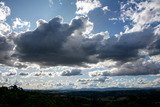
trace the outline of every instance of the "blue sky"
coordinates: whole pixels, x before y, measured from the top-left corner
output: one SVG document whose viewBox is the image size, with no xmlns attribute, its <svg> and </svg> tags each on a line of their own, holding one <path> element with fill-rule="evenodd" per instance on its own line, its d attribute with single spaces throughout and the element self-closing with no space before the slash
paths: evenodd
<svg viewBox="0 0 160 107">
<path fill-rule="evenodd" d="M 141 1 L 137 0 L 130 0 L 126 1 L 118 0 L 33 0 L 0 0 L 0 78 L 0 85 L 11 85 L 16 84 L 21 87 L 28 89 L 58 89 L 97 88 L 120 87 L 138 87 L 142 88 L 147 87 L 160 87 L 160 82 L 159 76 L 160 72 L 160 35 L 160 0 L 145 0 Z"/>
<path fill-rule="evenodd" d="M 70 4 L 76 0 L 64 0 L 64 3 L 62 4 L 60 4 L 60 1 L 56 0 L 52 2 L 54 2 L 53 4 L 46 0 L 33 0 L 35 1 L 30 0 L 26 1 L 27 0 L 15 0 L 14 2 L 11 0 L 5 0 L 6 5 L 8 5 L 11 9 L 11 15 L 9 16 L 7 21 L 10 23 L 12 23 L 12 20 L 18 17 L 19 17 L 24 20 L 29 21 L 32 23 L 31 26 L 32 31 L 36 26 L 36 21 L 39 19 L 44 19 L 48 21 L 52 19 L 54 17 L 59 15 L 63 16 L 67 16 L 63 19 L 68 22 L 73 18 L 75 17 L 76 6 L 74 5 L 72 5 Z M 66 11 L 67 8 L 67 13 Z"/>
<path fill-rule="evenodd" d="M 19 17 L 24 20 L 31 22 L 31 30 L 35 29 L 36 27 L 36 21 L 39 19 L 43 19 L 47 21 L 51 20 L 52 18 L 60 15 L 61 16 L 64 18 L 64 21 L 69 22 L 76 16 L 76 4 L 75 6 L 76 1 L 74 0 L 62 0 L 64 1 L 56 0 L 49 0 L 51 1 L 43 0 L 36 0 L 32 1 L 18 0 L 14 1 L 14 2 L 10 0 L 6 0 L 5 2 L 11 9 L 11 14 L 8 18 L 7 22 L 10 24 L 12 24 L 13 20 L 18 17 Z M 94 28 L 93 32 L 96 33 L 104 31 L 108 31 L 113 35 L 120 32 L 124 30 L 123 27 L 126 23 L 124 23 L 121 21 L 117 22 L 109 20 L 109 19 L 117 17 L 121 16 L 120 15 L 120 8 L 119 1 L 107 0 L 109 1 L 103 0 L 101 0 L 101 3 L 102 7 L 108 6 L 108 7 L 110 11 L 106 12 L 103 11 L 102 8 L 98 8 L 88 13 L 88 16 L 93 23 L 94 21 Z"/>
</svg>

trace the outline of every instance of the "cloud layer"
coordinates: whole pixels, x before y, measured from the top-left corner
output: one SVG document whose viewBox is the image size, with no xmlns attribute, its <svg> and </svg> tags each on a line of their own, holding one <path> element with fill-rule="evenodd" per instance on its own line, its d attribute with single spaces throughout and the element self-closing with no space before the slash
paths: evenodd
<svg viewBox="0 0 160 107">
<path fill-rule="evenodd" d="M 48 22 L 42 19 L 37 21 L 37 28 L 32 31 L 27 31 L 22 33 L 14 34 L 10 29 L 9 25 L 5 22 L 6 18 L 10 13 L 10 9 L 3 4 L 5 3 L 0 3 L 0 14 L 3 14 L 0 18 L 0 63 L 9 65 L 8 62 L 11 59 L 17 61 L 22 64 L 27 62 L 30 63 L 35 63 L 41 66 L 55 66 L 59 65 L 66 66 L 84 66 L 89 63 L 96 63 L 107 60 L 116 61 L 119 65 L 110 69 L 111 73 L 101 73 L 89 74 L 92 75 L 100 75 L 104 76 L 111 75 L 135 75 L 154 74 L 158 74 L 160 69 L 159 66 L 159 61 L 155 60 L 145 60 L 146 56 L 152 57 L 159 56 L 160 52 L 160 35 L 159 28 L 160 24 L 159 7 L 158 8 L 159 0 L 153 1 L 136 3 L 138 2 L 131 2 L 127 5 L 123 5 L 121 9 L 123 13 L 121 17 L 124 21 L 129 20 L 134 24 L 125 31 L 119 34 L 115 35 L 111 35 L 107 32 L 94 33 L 92 32 L 94 25 L 87 16 L 78 16 L 73 19 L 68 23 L 63 22 L 63 18 L 59 16 L 54 18 Z M 97 0 L 88 0 L 86 1 L 78 0 L 76 6 L 77 4 L 77 14 L 82 14 L 86 15 L 90 11 L 101 6 L 100 2 Z M 19 28 L 30 25 L 29 23 L 17 18 L 13 24 L 13 28 Z M 80 71 L 73 70 L 62 72 L 61 76 L 79 75 Z M 135 5 L 135 8 L 127 7 L 130 3 Z M 84 6 L 86 6 L 91 5 L 89 9 Z M 140 26 L 140 29 L 136 30 L 137 26 Z M 148 9 L 146 5 L 150 7 Z M 104 8 L 105 10 L 108 8 Z"/>
<path fill-rule="evenodd" d="M 89 76 L 93 77 L 102 76 L 121 76 L 126 75 L 131 76 L 144 75 L 155 74 L 159 74 L 160 72 L 160 61 L 158 60 L 156 60 L 152 58 L 141 58 L 135 61 L 129 62 L 123 63 L 125 64 L 118 65 L 115 67 L 110 68 L 107 70 L 99 70 L 91 72 L 89 72 Z"/>
</svg>

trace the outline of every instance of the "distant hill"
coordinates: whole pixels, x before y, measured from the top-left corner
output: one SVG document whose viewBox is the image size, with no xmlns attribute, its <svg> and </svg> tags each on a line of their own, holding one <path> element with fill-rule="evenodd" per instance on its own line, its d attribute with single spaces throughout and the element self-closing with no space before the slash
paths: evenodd
<svg viewBox="0 0 160 107">
<path fill-rule="evenodd" d="M 121 89 L 115 88 L 115 90 L 99 89 L 94 89 L 88 90 L 84 89 L 78 90 L 31 90 L 23 90 L 23 89 L 16 86 L 12 86 L 10 87 L 1 87 L 0 90 L 0 107 L 146 107 L 144 106 L 151 107 L 160 107 L 160 89 L 158 88 L 136 89 Z"/>
</svg>

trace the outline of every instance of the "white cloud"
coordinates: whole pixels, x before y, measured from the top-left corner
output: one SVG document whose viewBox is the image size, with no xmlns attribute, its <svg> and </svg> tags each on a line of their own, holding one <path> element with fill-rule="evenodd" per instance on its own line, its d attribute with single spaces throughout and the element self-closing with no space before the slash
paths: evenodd
<svg viewBox="0 0 160 107">
<path fill-rule="evenodd" d="M 117 21 L 119 19 L 117 18 L 110 18 L 107 20 L 113 21 Z"/>
<path fill-rule="evenodd" d="M 48 22 L 42 19 L 38 19 L 40 20 L 36 21 L 37 27 L 39 27 Z"/>
<path fill-rule="evenodd" d="M 151 25 L 152 23 L 156 22 L 160 22 L 160 2 L 159 0 L 155 0 L 145 1 L 138 3 L 135 1 L 133 0 L 121 6 L 121 10 L 122 12 L 121 17 L 123 21 L 130 20 L 133 22 L 133 27 L 129 30 L 125 32 L 130 32 L 139 31 L 144 29 Z"/>
<path fill-rule="evenodd" d="M 160 24 L 157 26 L 156 26 L 154 31 L 155 35 L 160 35 Z"/>
<path fill-rule="evenodd" d="M 4 76 L 15 76 L 16 74 L 16 72 L 7 72 L 2 74 Z"/>
<path fill-rule="evenodd" d="M 32 76 L 39 77 L 47 77 L 45 76 L 52 77 L 56 75 L 54 72 L 52 72 L 40 71 L 36 72 L 34 72 L 31 74 L 31 78 Z"/>
<path fill-rule="evenodd" d="M 89 67 L 94 69 L 95 68 L 111 68 L 117 66 L 117 61 L 109 60 L 104 60 L 106 61 L 102 61 L 95 64 L 88 64 Z"/>
<path fill-rule="evenodd" d="M 106 86 L 110 87 L 114 87 L 129 88 L 142 88 L 151 86 L 150 81 L 147 81 L 149 80 L 145 78 L 147 77 L 137 77 L 139 76 L 135 77 L 129 77 L 128 79 L 128 76 L 124 76 L 119 78 L 115 79 L 115 77 L 113 81 L 108 81 L 106 84 Z"/>
<path fill-rule="evenodd" d="M 8 70 L 10 71 L 2 73 L 2 76 L 16 76 L 17 74 L 17 70 L 14 68 L 10 69 Z"/>
<path fill-rule="evenodd" d="M 76 4 L 77 8 L 76 14 L 82 15 L 86 15 L 91 11 L 99 7 L 101 7 L 101 4 L 99 0 L 77 0 Z"/>
<path fill-rule="evenodd" d="M 28 31 L 30 27 L 30 22 L 24 21 L 19 18 L 16 18 L 13 22 L 12 27 L 14 30 L 19 29 L 21 31 Z"/>
<path fill-rule="evenodd" d="M 78 79 L 77 82 L 83 84 L 95 83 L 96 82 L 100 83 L 104 83 L 104 82 L 112 79 L 113 78 L 102 76 L 98 76 L 100 77 L 92 78 L 86 78 Z"/>
<path fill-rule="evenodd" d="M 71 69 L 73 70 L 68 70 L 60 72 L 60 76 L 69 76 L 82 75 L 81 72 L 81 70 L 79 69 Z"/>
<path fill-rule="evenodd" d="M 4 36 L 9 34 L 11 31 L 10 26 L 5 22 L 7 17 L 9 16 L 11 12 L 10 13 L 10 9 L 7 5 L 6 7 L 4 2 L 0 2 L 0 35 Z"/>
<path fill-rule="evenodd" d="M 98 71 L 89 72 L 89 76 L 91 77 L 102 76 L 109 76 L 110 74 L 110 72 L 108 72 L 105 70 L 96 70 Z"/>
<path fill-rule="evenodd" d="M 4 2 L 0 2 L 0 21 L 5 21 L 7 16 L 9 16 L 11 11 L 10 10 L 10 9 L 7 5 L 6 7 Z"/>
<path fill-rule="evenodd" d="M 152 85 L 154 86 L 158 86 L 159 88 L 160 84 L 160 78 L 155 78 L 157 79 L 153 80 Z"/>
<path fill-rule="evenodd" d="M 0 35 L 6 36 L 7 35 L 11 32 L 11 29 L 9 25 L 5 22 L 0 22 Z"/>
<path fill-rule="evenodd" d="M 111 10 L 107 7 L 109 6 L 106 6 L 101 9 L 105 12 L 103 13 L 105 13 Z"/>
</svg>

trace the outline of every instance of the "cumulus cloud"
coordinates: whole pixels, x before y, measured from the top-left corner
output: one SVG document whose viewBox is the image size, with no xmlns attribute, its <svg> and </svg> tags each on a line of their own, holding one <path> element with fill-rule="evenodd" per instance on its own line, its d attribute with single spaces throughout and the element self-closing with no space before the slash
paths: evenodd
<svg viewBox="0 0 160 107">
<path fill-rule="evenodd" d="M 37 72 L 33 75 L 36 76 L 45 76 L 45 74 L 41 71 L 39 72 Z"/>
<path fill-rule="evenodd" d="M 160 1 L 158 0 L 148 0 L 140 2 L 135 1 L 137 0 L 132 0 L 130 1 L 129 1 L 123 5 L 121 7 L 122 14 L 121 15 L 122 20 L 126 21 L 127 20 L 131 20 L 133 23 L 133 27 L 129 30 L 125 32 L 129 32 L 140 31 L 142 30 L 149 26 L 154 26 L 152 25 L 156 26 L 152 23 L 159 22 L 160 22 L 160 15 L 159 17 L 160 11 Z"/>
<path fill-rule="evenodd" d="M 2 73 L 2 76 L 13 76 L 17 75 L 17 73 L 16 69 L 12 68 L 14 69 L 11 69 L 7 72 Z"/>
<path fill-rule="evenodd" d="M 9 16 L 11 12 L 9 7 L 4 5 L 6 4 L 4 2 L 0 2 L 0 21 L 5 21 L 7 16 Z"/>
<path fill-rule="evenodd" d="M 82 75 L 81 72 L 81 70 L 79 69 L 71 69 L 73 70 L 69 70 L 60 72 L 60 76 L 69 76 Z"/>
<path fill-rule="evenodd" d="M 13 49 L 13 45 L 8 41 L 6 37 L 0 35 L 0 63 L 10 65 L 10 63 L 12 52 L 11 50 Z"/>
<path fill-rule="evenodd" d="M 46 71 L 40 70 L 42 71 L 35 71 L 29 74 L 29 72 L 20 72 L 19 75 L 24 76 L 28 76 L 28 74 L 31 78 L 33 76 L 36 77 L 53 77 L 58 74 L 55 74 L 57 73 L 50 71 L 52 72 Z M 27 71 L 30 71 L 30 69 L 27 69 Z M 32 70 L 33 70 L 33 69 L 32 68 Z"/>
<path fill-rule="evenodd" d="M 160 84 L 160 78 L 155 78 L 157 79 L 153 80 L 152 85 L 154 86 L 158 86 L 159 88 Z"/>
<path fill-rule="evenodd" d="M 13 22 L 12 27 L 14 30 L 27 31 L 29 30 L 30 26 L 30 22 L 24 21 L 19 18 L 16 18 Z"/>
<path fill-rule="evenodd" d="M 140 56 L 138 55 L 140 49 L 145 49 L 151 42 L 154 37 L 153 30 L 151 29 L 146 29 L 140 32 L 124 33 L 118 36 L 117 37 L 113 36 L 104 41 L 103 45 L 100 46 L 98 50 L 99 52 L 99 58 L 104 59 L 108 59 L 119 60 L 123 61 L 135 59 Z"/>
<path fill-rule="evenodd" d="M 48 22 L 42 19 L 38 19 L 40 20 L 36 21 L 37 27 L 42 27 L 43 29 L 43 24 L 47 23 Z"/>
<path fill-rule="evenodd" d="M 96 82 L 103 83 L 109 80 L 111 80 L 111 78 L 103 76 L 99 76 L 101 77 L 91 78 L 86 78 L 78 79 L 77 82 L 83 84 L 89 84 L 93 82 Z"/>
<path fill-rule="evenodd" d="M 17 74 L 14 72 L 7 72 L 9 73 L 4 73 L 3 77 L 4 76 L 15 76 Z"/>
<path fill-rule="evenodd" d="M 128 21 L 128 20 L 132 22 L 131 26 L 129 27 L 128 25 L 125 29 L 125 33 L 141 32 L 145 30 L 143 29 L 152 29 L 152 34 L 149 35 L 154 35 L 151 37 L 153 37 L 150 43 L 147 44 L 147 49 L 150 55 L 158 55 L 160 52 L 160 35 L 159 31 L 160 21 L 160 9 L 159 4 L 160 6 L 160 1 L 158 0 L 151 0 L 139 1 L 139 2 L 135 0 L 130 0 L 132 1 L 128 1 L 128 2 L 121 5 L 121 19 L 124 21 Z"/>
<path fill-rule="evenodd" d="M 91 11 L 99 7 L 101 7 L 101 4 L 99 0 L 77 0 L 76 5 L 77 9 L 76 14 L 81 15 L 86 15 Z"/>
<path fill-rule="evenodd" d="M 11 34 L 11 29 L 9 25 L 5 22 L 0 22 L 0 35 L 5 36 L 9 34 L 10 32 Z"/>
<path fill-rule="evenodd" d="M 40 77 L 48 76 L 52 76 L 52 74 L 47 72 L 40 71 L 38 72 L 32 73 L 33 76 Z"/>
<path fill-rule="evenodd" d="M 160 24 L 157 26 L 156 26 L 154 31 L 155 35 L 160 35 Z"/>
<path fill-rule="evenodd" d="M 8 35 L 11 31 L 10 26 L 5 22 L 7 17 L 9 16 L 11 12 L 10 13 L 10 8 L 7 6 L 6 6 L 4 2 L 0 2 L 0 35 L 4 35 L 2 36 Z"/>
<path fill-rule="evenodd" d="M 22 62 L 32 62 L 36 63 L 40 65 L 85 65 L 85 63 L 96 63 L 103 60 L 112 60 L 119 61 L 123 63 L 136 60 L 144 56 L 142 51 L 145 50 L 147 55 L 151 55 L 154 51 L 159 49 L 159 36 L 155 31 L 156 28 L 149 27 L 143 30 L 135 32 L 123 33 L 119 35 L 115 36 L 110 36 L 109 33 L 105 32 L 94 34 L 91 33 L 92 30 L 86 33 L 87 30 L 93 28 L 93 23 L 91 23 L 87 17 L 77 17 L 70 22 L 70 24 L 64 23 L 62 17 L 57 17 L 48 22 L 41 20 L 37 21 L 37 29 L 33 31 L 29 31 L 24 33 L 19 34 L 14 40 L 16 47 L 16 52 L 14 55 Z"/>
<path fill-rule="evenodd" d="M 109 76 L 110 74 L 110 72 L 108 72 L 105 70 L 99 70 L 95 71 L 89 72 L 89 76 L 91 77 L 102 76 Z"/>
<path fill-rule="evenodd" d="M 64 47 L 64 42 L 68 43 L 67 40 L 68 42 L 70 37 L 71 38 L 77 39 L 76 36 L 82 36 L 79 38 L 86 38 L 81 35 L 88 30 L 88 26 L 91 26 L 87 17 L 81 17 L 73 19 L 70 24 L 64 23 L 63 24 L 63 20 L 61 17 L 57 17 L 46 23 L 43 20 L 39 21 L 39 25 L 37 29 L 34 31 L 30 31 L 23 33 L 22 33 L 16 37 L 14 41 L 16 45 L 17 55 L 18 59 L 19 57 L 21 61 L 35 62 L 39 63 L 43 65 L 53 65 L 62 64 L 67 65 L 77 63 L 82 63 L 82 61 L 78 62 L 78 60 L 81 58 L 74 58 L 74 56 L 68 56 L 67 57 L 68 53 L 65 53 L 70 49 L 65 50 L 66 48 L 70 48 L 68 47 Z M 75 49 L 78 49 L 78 47 L 75 47 Z M 70 60 L 68 59 L 72 58 L 72 60 Z M 76 55 L 80 55 L 80 52 L 79 54 Z M 74 45 L 73 42 L 72 45 Z"/>
<path fill-rule="evenodd" d="M 104 6 L 102 9 L 104 12 L 105 13 L 111 10 L 107 7 L 109 6 Z"/>
<path fill-rule="evenodd" d="M 88 28 L 93 26 L 87 17 L 77 17 L 70 22 L 70 24 L 64 23 L 62 17 L 57 17 L 51 20 L 52 21 L 47 22 L 41 19 L 37 21 L 37 29 L 33 31 L 30 31 L 20 34 L 14 38 L 14 42 L 16 46 L 14 56 L 11 57 L 16 57 L 19 61 L 23 62 L 27 62 L 34 63 L 44 66 L 63 65 L 82 65 L 86 63 L 96 63 L 103 60 L 108 60 L 112 61 L 113 60 L 117 61 L 121 63 L 120 65 L 114 65 L 113 70 L 111 66 L 110 71 L 96 72 L 88 74 L 93 77 L 95 76 L 126 75 L 137 75 L 158 74 L 159 72 L 159 68 L 155 68 L 155 70 L 146 70 L 152 63 L 147 64 L 149 65 L 143 65 L 145 61 L 137 60 L 140 58 L 145 56 L 142 55 L 150 55 L 151 51 L 159 49 L 158 44 L 155 40 L 159 40 L 158 38 L 159 36 L 155 31 L 156 28 L 152 29 L 152 28 L 145 29 L 139 32 L 124 33 L 120 35 L 116 36 L 110 36 L 108 32 L 103 32 L 95 34 L 90 33 L 84 33 Z M 78 73 L 76 72 L 69 71 L 60 72 L 62 76 L 78 75 Z M 128 66 L 133 65 L 138 66 L 131 71 Z M 39 77 L 43 73 L 38 73 L 34 75 Z M 154 67 L 157 67 L 156 63 L 153 63 Z M 142 67 L 137 68 L 140 63 Z M 155 48 L 148 48 L 153 46 Z M 3 48 L 6 49 L 8 48 Z M 9 51 L 10 53 L 10 48 Z M 5 58 L 0 58 L 3 59 Z"/>
<path fill-rule="evenodd" d="M 89 72 L 89 74 L 91 77 L 102 76 L 115 76 L 130 75 L 142 75 L 155 74 L 159 74 L 160 72 L 160 61 L 158 60 L 156 60 L 152 58 L 141 58 L 135 61 L 129 62 L 127 62 L 125 63 L 116 67 L 113 67 L 107 70 L 101 70 L 97 71 Z"/>
<path fill-rule="evenodd" d="M 5 22 L 8 15 L 9 17 L 10 13 L 10 8 L 8 6 L 4 6 L 6 5 L 2 2 L 0 2 L 0 63 L 3 64 L 11 65 L 11 58 L 13 47 L 14 47 L 12 43 L 8 38 L 11 33 L 11 29 L 9 25 Z"/>
</svg>

